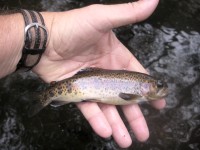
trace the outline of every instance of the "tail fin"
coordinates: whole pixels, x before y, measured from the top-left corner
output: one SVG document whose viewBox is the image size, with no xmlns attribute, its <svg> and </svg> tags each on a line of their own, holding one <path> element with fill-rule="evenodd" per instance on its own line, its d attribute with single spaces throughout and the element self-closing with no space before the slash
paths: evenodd
<svg viewBox="0 0 200 150">
<path fill-rule="evenodd" d="M 28 113 L 28 117 L 32 117 L 38 113 L 38 112 L 44 108 L 45 107 L 41 104 L 43 103 L 40 103 L 39 99 L 38 102 L 34 103 L 36 104 L 32 104 L 29 106 Z"/>
<path fill-rule="evenodd" d="M 38 93 L 36 94 L 35 92 L 33 96 L 32 94 L 33 97 L 32 97 L 34 100 L 29 106 L 27 114 L 28 114 L 28 117 L 32 117 L 38 113 L 40 111 L 52 101 L 47 101 L 46 99 L 46 101 L 43 99 L 42 99 L 40 94 Z"/>
</svg>

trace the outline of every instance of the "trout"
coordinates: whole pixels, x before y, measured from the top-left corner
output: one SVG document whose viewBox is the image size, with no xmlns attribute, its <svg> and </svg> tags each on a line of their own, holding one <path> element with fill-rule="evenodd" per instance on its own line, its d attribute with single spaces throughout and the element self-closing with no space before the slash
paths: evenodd
<svg viewBox="0 0 200 150">
<path fill-rule="evenodd" d="M 72 102 L 83 102 L 87 101 L 96 102 L 115 105 L 126 105 L 143 101 L 149 101 L 158 100 L 163 98 L 167 95 L 168 91 L 167 84 L 160 80 L 158 80 L 151 76 L 143 73 L 136 72 L 124 70 L 109 70 L 97 68 L 87 68 L 80 71 L 72 77 L 57 82 L 53 82 L 49 87 L 38 95 L 37 103 L 30 107 L 29 116 L 32 116 L 39 112 L 40 110 L 49 104 L 52 106 L 56 107 Z"/>
</svg>

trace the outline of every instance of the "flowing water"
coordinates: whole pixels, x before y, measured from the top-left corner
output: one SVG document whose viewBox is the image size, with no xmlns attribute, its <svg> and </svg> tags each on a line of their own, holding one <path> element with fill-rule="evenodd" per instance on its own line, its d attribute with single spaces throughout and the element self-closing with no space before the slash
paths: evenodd
<svg viewBox="0 0 200 150">
<path fill-rule="evenodd" d="M 159 6 L 154 14 L 147 20 L 138 24 L 125 26 L 114 30 L 117 36 L 130 50 L 150 72 L 150 73 L 167 81 L 170 91 L 170 95 L 166 98 L 167 104 L 166 108 L 160 111 L 156 110 L 148 105 L 140 105 L 148 124 L 150 132 L 150 136 L 149 140 L 143 143 L 138 142 L 132 132 L 133 145 L 127 149 L 154 150 L 200 150 L 200 0 L 160 0 Z M 13 74 L 6 78 L 0 80 L 0 150 L 11 150 L 18 149 L 22 150 L 59 149 L 72 149 L 107 150 L 120 149 L 112 139 L 102 139 L 95 134 L 75 105 L 71 104 L 63 106 L 56 110 L 50 107 L 45 108 L 40 114 L 32 118 L 26 118 L 26 106 L 32 98 L 31 93 L 39 91 L 43 88 L 43 82 L 31 73 L 23 73 L 21 74 Z M 1 0 L 0 3 L 1 8 L 22 8 L 40 10 L 56 11 L 65 10 L 81 7 L 94 3 L 102 3 L 106 4 L 128 2 L 123 0 L 114 1 L 104 0 L 41 0 L 35 1 L 21 0 L 17 1 L 9 0 Z"/>
</svg>

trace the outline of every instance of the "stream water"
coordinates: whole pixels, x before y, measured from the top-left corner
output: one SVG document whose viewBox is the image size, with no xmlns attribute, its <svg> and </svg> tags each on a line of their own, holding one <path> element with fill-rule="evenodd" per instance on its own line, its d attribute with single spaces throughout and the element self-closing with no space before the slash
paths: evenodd
<svg viewBox="0 0 200 150">
<path fill-rule="evenodd" d="M 200 0 L 160 0 L 159 6 L 155 12 L 149 19 L 144 22 L 119 28 L 114 30 L 117 36 L 152 74 L 158 77 L 163 78 L 167 81 L 170 91 L 170 95 L 166 98 L 167 104 L 166 108 L 160 111 L 156 110 L 149 105 L 143 104 L 141 108 L 144 114 L 148 124 L 150 132 L 150 136 L 149 140 L 143 143 L 137 141 L 132 133 L 133 145 L 127 149 L 134 150 L 200 150 Z M 76 106 L 72 104 L 66 105 L 55 110 L 50 107 L 45 108 L 40 114 L 32 118 L 27 118 L 25 110 L 27 105 L 32 98 L 31 92 L 41 90 L 43 84 L 33 73 L 22 73 L 20 74 L 14 74 L 0 80 L 0 150 L 13 150 L 17 149 L 21 150 L 60 149 L 73 150 L 77 149 L 96 150 L 109 150 L 120 149 L 116 144 L 113 139 L 102 139 L 95 134 Z M 56 11 L 67 10 L 80 7 L 95 3 L 102 3 L 106 4 L 128 2 L 124 0 L 113 1 L 105 0 L 40 0 L 36 1 L 20 0 L 0 0 L 0 7 L 5 9 L 13 7 L 40 10 Z"/>
</svg>

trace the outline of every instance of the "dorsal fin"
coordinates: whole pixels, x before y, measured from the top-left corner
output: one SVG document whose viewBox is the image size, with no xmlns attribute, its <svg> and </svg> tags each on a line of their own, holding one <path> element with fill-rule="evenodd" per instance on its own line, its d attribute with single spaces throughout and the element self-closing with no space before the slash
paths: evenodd
<svg viewBox="0 0 200 150">
<path fill-rule="evenodd" d="M 51 81 L 49 85 L 52 87 L 53 86 L 58 82 L 56 81 Z"/>
<path fill-rule="evenodd" d="M 84 68 L 78 71 L 75 75 L 81 74 L 84 73 L 91 72 L 96 71 L 94 72 L 98 71 L 102 71 L 104 69 L 99 68 L 89 67 L 85 68 Z"/>
</svg>

